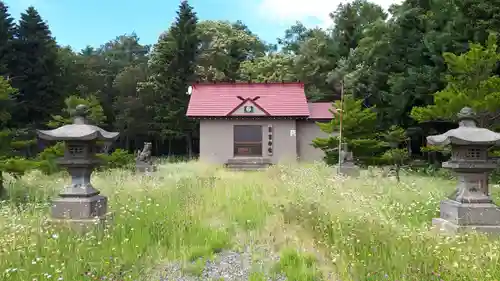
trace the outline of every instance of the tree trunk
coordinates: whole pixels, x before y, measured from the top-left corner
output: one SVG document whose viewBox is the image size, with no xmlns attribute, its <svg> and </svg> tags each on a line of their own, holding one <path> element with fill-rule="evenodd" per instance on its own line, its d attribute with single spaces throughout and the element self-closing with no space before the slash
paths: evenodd
<svg viewBox="0 0 500 281">
<path fill-rule="evenodd" d="M 400 182 L 400 165 L 398 164 L 396 164 L 395 167 L 396 178 L 397 182 Z"/>
<path fill-rule="evenodd" d="M 162 143 L 156 138 L 154 138 L 155 147 L 156 147 L 155 155 L 158 157 L 161 155 L 162 151 L 161 152 L 160 148 L 162 145 Z"/>
<path fill-rule="evenodd" d="M 187 150 L 188 158 L 190 161 L 193 157 L 192 152 L 192 137 L 190 133 L 189 133 L 187 135 L 186 133 Z"/>
<path fill-rule="evenodd" d="M 167 154 L 170 159 L 171 156 L 172 146 L 172 142 L 170 138 L 168 140 L 168 152 Z"/>
<path fill-rule="evenodd" d="M 6 195 L 6 191 L 4 185 L 3 171 L 0 171 L 0 199 L 4 199 Z"/>
</svg>

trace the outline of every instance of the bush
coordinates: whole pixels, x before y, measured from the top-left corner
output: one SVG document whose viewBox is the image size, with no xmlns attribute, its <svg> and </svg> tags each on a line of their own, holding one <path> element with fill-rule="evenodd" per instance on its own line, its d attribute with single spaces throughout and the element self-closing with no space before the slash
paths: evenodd
<svg viewBox="0 0 500 281">
<path fill-rule="evenodd" d="M 18 178 L 23 175 L 28 171 L 37 167 L 37 163 L 36 162 L 19 157 L 13 157 L 11 158 L 3 159 L 0 163 L 0 200 L 4 199 L 7 194 L 5 193 L 4 178 L 4 171 L 12 175 L 16 178 Z"/>
<path fill-rule="evenodd" d="M 64 142 L 59 142 L 45 149 L 39 153 L 36 159 L 37 161 L 37 167 L 44 173 L 48 175 L 61 171 L 61 168 L 57 164 L 56 159 L 64 156 Z M 134 161 L 134 155 L 122 149 L 116 149 L 113 153 L 109 154 L 97 154 L 96 156 L 103 161 L 101 168 L 103 169 L 116 168 L 126 168 L 130 166 Z"/>
<path fill-rule="evenodd" d="M 448 180 L 455 179 L 454 173 L 451 170 L 442 168 L 434 164 L 427 164 L 426 166 L 422 167 L 411 167 L 407 170 L 412 173 L 422 176 L 431 177 L 436 177 Z"/>
<path fill-rule="evenodd" d="M 135 158 L 135 156 L 127 151 L 122 149 L 116 149 L 115 151 L 110 154 L 97 154 L 97 157 L 101 159 L 103 162 L 102 168 L 108 169 L 117 168 L 129 168 L 133 165 Z"/>
<path fill-rule="evenodd" d="M 34 161 L 20 157 L 13 157 L 5 160 L 0 163 L 0 170 L 14 175 L 16 177 L 22 176 L 23 175 L 28 171 L 38 167 L 38 165 L 36 161 Z"/>
<path fill-rule="evenodd" d="M 41 152 L 37 155 L 36 159 L 38 167 L 43 173 L 49 175 L 60 171 L 61 170 L 56 161 L 58 157 L 59 158 L 64 156 L 64 142 L 59 142 L 54 145 L 46 148 Z"/>
<path fill-rule="evenodd" d="M 57 190 L 56 191 L 57 186 L 53 186 L 50 178 L 38 171 L 33 171 L 21 179 L 7 178 L 5 186 L 6 192 L 6 203 L 10 204 L 20 210 L 26 209 L 34 204 L 41 206 L 47 206 L 50 202 L 51 198 L 56 194 Z M 37 180 L 29 180 L 34 178 Z M 49 185 L 51 186 L 45 186 L 45 184 Z"/>
</svg>

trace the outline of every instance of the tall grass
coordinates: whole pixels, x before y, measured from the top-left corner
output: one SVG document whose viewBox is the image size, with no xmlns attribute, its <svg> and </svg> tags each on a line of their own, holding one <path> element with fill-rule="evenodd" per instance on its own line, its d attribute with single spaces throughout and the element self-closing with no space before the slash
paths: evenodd
<svg viewBox="0 0 500 281">
<path fill-rule="evenodd" d="M 0 205 L 0 280 L 94 280 L 101 278 L 108 280 L 159 280 L 155 276 L 170 260 L 187 261 L 212 255 L 224 249 L 254 244 L 267 244 L 271 250 L 284 255 L 279 263 L 271 266 L 289 274 L 301 274 L 308 280 L 319 280 L 333 275 L 340 280 L 491 280 L 500 279 L 498 263 L 500 240 L 470 234 L 454 237 L 437 235 L 429 230 L 431 219 L 438 215 L 439 201 L 454 188 L 453 182 L 428 177 L 404 176 L 399 184 L 374 172 L 364 174 L 362 178 L 346 180 L 335 178 L 333 169 L 321 165 L 309 166 L 280 165 L 263 172 L 234 173 L 192 162 L 161 165 L 156 177 L 140 177 L 123 170 L 102 172 L 95 175 L 93 184 L 109 197 L 110 210 L 114 213 L 114 220 L 110 228 L 103 232 L 80 235 L 48 223 L 50 199 L 68 180 L 64 175 L 47 176 L 34 172 L 17 181 L 10 179 L 8 189 L 12 199 Z M 289 280 L 299 280 L 303 277 L 289 276 Z M 286 264 L 294 265 L 292 269 L 285 269 Z"/>
</svg>

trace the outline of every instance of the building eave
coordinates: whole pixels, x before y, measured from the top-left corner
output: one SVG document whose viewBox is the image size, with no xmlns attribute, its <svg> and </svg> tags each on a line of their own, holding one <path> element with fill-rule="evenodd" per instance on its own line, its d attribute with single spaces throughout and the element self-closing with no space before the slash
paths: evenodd
<svg viewBox="0 0 500 281">
<path fill-rule="evenodd" d="M 334 119 L 332 118 L 307 118 L 307 120 L 317 122 L 329 122 Z"/>
<path fill-rule="evenodd" d="M 308 116 L 188 116 L 189 119 L 198 120 L 285 120 L 308 119 Z"/>
</svg>

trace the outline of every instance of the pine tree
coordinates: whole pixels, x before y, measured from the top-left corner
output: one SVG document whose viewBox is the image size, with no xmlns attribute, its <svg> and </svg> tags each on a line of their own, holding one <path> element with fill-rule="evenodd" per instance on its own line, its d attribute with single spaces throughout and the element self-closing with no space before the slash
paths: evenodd
<svg viewBox="0 0 500 281">
<path fill-rule="evenodd" d="M 15 31 L 15 26 L 14 21 L 10 14 L 9 15 L 8 8 L 4 2 L 0 1 L 0 75 L 5 77 L 10 74 L 9 70 L 9 66 L 12 66 L 12 61 L 13 57 L 12 50 L 12 42 Z"/>
<path fill-rule="evenodd" d="M 57 89 L 57 78 L 59 73 L 59 69 L 57 59 L 57 46 L 46 23 L 44 22 L 38 12 L 33 7 L 29 7 L 21 16 L 13 46 L 15 53 L 15 57 L 12 82 L 14 87 L 20 91 L 17 100 L 19 105 L 14 119 L 19 123 L 17 125 L 23 126 L 31 123 L 35 125 L 47 122 L 50 118 L 50 113 L 56 112 L 63 107 L 63 98 L 61 94 Z"/>
<path fill-rule="evenodd" d="M 3 172 L 12 170 L 12 161 L 8 161 L 12 153 L 12 131 L 8 129 L 7 124 L 11 117 L 12 105 L 12 97 L 16 94 L 16 90 L 13 88 L 11 86 L 7 80 L 0 76 L 0 200 L 5 195 L 3 183 Z"/>
<path fill-rule="evenodd" d="M 152 78 L 150 82 L 157 95 L 157 106 L 155 112 L 156 118 L 155 123 L 161 125 L 162 136 L 167 139 L 176 138 L 184 138 L 187 143 L 187 152 L 191 157 L 192 153 L 192 137 L 196 129 L 196 123 L 186 118 L 186 113 L 189 97 L 186 93 L 188 85 L 195 80 L 195 62 L 197 58 L 199 39 L 196 31 L 197 21 L 197 16 L 187 1 L 183 1 L 180 5 L 176 20 L 167 33 L 161 36 L 158 42 L 155 46 L 151 61 Z"/>
</svg>

